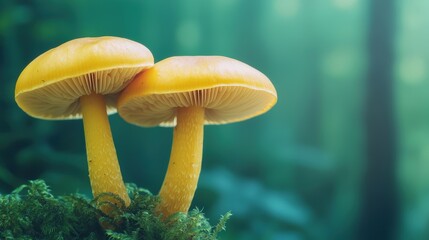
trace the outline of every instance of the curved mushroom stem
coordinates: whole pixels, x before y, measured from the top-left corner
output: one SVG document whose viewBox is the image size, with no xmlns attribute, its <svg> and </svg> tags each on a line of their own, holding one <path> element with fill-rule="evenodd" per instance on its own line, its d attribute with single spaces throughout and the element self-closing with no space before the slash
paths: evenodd
<svg viewBox="0 0 429 240">
<path fill-rule="evenodd" d="M 83 118 L 87 155 L 89 175 L 92 191 L 95 198 L 102 193 L 112 193 L 118 195 L 124 202 L 126 206 L 129 206 L 130 202 L 122 177 L 113 140 L 107 114 L 104 96 L 94 93 L 81 97 L 80 102 Z M 117 200 L 106 195 L 107 199 L 103 197 L 99 202 L 106 201 L 115 204 L 120 204 Z M 111 207 L 102 207 L 101 210 L 107 214 L 111 211 Z"/>
<path fill-rule="evenodd" d="M 158 212 L 162 213 L 165 218 L 177 212 L 186 212 L 188 211 L 196 189 L 201 168 L 203 144 L 204 116 L 204 107 L 177 108 L 177 124 L 174 130 L 172 148 L 168 167 L 163 184 L 159 193 L 161 201 L 157 208 Z"/>
</svg>

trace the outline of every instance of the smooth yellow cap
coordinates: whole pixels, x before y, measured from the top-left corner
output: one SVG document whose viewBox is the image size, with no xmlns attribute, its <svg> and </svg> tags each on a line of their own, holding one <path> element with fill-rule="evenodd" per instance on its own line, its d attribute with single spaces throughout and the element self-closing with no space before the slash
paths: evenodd
<svg viewBox="0 0 429 240">
<path fill-rule="evenodd" d="M 182 56 L 168 58 L 157 63 L 150 69 L 139 74 L 135 78 L 120 95 L 118 101 L 118 111 L 121 117 L 133 124 L 144 126 L 175 126 L 176 107 L 200 106 L 205 108 L 205 124 L 220 124 L 244 120 L 265 113 L 277 102 L 277 93 L 272 83 L 264 74 L 250 66 L 237 60 L 220 56 Z"/>
<path fill-rule="evenodd" d="M 105 95 L 108 113 L 116 112 L 115 95 L 124 88 L 135 75 L 145 69 L 153 66 L 154 60 L 151 52 L 142 44 L 124 38 L 105 36 L 107 37 L 84 38 L 74 39 L 44 53 L 32 61 L 22 72 L 17 81 L 15 91 L 15 99 L 20 108 L 31 116 L 44 119 L 64 119 L 81 118 L 79 99 L 82 95 L 88 95 L 92 92 Z"/>
</svg>

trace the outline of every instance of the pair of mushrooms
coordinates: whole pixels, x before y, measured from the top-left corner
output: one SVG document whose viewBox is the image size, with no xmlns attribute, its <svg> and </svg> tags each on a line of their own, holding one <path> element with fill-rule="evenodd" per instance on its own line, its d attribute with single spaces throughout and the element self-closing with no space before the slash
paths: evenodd
<svg viewBox="0 0 429 240">
<path fill-rule="evenodd" d="M 117 111 L 125 121 L 142 126 L 175 126 L 170 160 L 165 178 L 159 194 L 161 200 L 158 210 L 165 217 L 177 212 L 187 212 L 189 208 L 195 192 L 201 168 L 203 143 L 203 124 L 221 124 L 244 120 L 261 114 L 269 110 L 277 102 L 277 93 L 269 79 L 259 71 L 239 61 L 229 58 L 217 56 L 188 56 L 167 58 L 155 64 L 151 52 L 142 44 L 126 39 L 117 37 L 78 38 L 65 43 L 40 55 L 25 68 L 17 80 L 15 92 L 15 99 L 20 108 L 31 116 L 42 119 L 83 119 L 90 182 L 94 198 L 103 193 L 114 193 L 128 206 L 130 202 L 122 177 L 107 115 Z M 113 204 L 120 204 L 116 199 L 106 199 Z"/>
</svg>

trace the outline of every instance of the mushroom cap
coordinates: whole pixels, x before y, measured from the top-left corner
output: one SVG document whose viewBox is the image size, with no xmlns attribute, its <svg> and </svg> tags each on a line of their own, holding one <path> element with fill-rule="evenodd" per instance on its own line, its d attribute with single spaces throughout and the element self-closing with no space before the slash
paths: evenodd
<svg viewBox="0 0 429 240">
<path fill-rule="evenodd" d="M 79 101 L 80 96 L 88 95 L 92 92 L 105 95 L 108 114 L 116 112 L 116 96 L 130 81 L 135 75 L 144 69 L 151 67 L 155 63 L 152 54 L 144 45 L 124 38 L 106 36 L 91 38 L 81 38 L 69 41 L 40 55 L 24 68 L 17 81 L 15 91 L 15 100 L 22 110 L 33 117 L 45 119 L 73 119 L 82 117 Z"/>
<path fill-rule="evenodd" d="M 248 65 L 235 59 L 219 56 L 179 56 L 165 59 L 157 63 L 150 69 L 137 75 L 129 85 L 120 95 L 118 101 L 118 112 L 123 119 L 133 124 L 144 126 L 176 126 L 176 109 L 179 107 L 200 106 L 205 108 L 205 124 L 221 124 L 245 120 L 264 113 L 270 109 L 277 101 L 277 93 L 272 83 L 264 74 Z"/>
</svg>

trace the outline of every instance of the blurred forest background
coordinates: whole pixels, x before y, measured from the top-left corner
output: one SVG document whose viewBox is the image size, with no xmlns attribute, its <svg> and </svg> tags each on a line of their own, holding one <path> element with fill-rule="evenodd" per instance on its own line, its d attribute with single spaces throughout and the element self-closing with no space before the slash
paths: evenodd
<svg viewBox="0 0 429 240">
<path fill-rule="evenodd" d="M 325 0 L 207 0 L 160 1 L 138 0 L 67 0 L 0 0 L 0 192 L 4 195 L 29 179 L 44 178 L 56 194 L 83 193 L 90 195 L 82 121 L 43 121 L 29 117 L 17 107 L 14 101 L 15 82 L 23 68 L 38 55 L 69 40 L 80 37 L 110 35 L 124 37 L 143 43 L 152 51 L 157 61 L 173 55 L 223 55 L 243 61 L 265 73 L 277 88 L 279 99 L 277 105 L 265 115 L 244 122 L 205 127 L 204 160 L 200 181 L 193 205 L 202 209 L 213 222 L 229 210 L 234 214 L 221 238 L 226 239 L 281 239 L 290 240 L 313 239 L 317 240 L 372 239 L 424 240 L 429 238 L 429 165 L 429 31 L 429 0 Z M 157 194 L 161 185 L 168 161 L 172 134 L 172 128 L 141 128 L 127 124 L 117 114 L 110 117 L 114 137 L 125 181 L 135 183 Z"/>
</svg>

